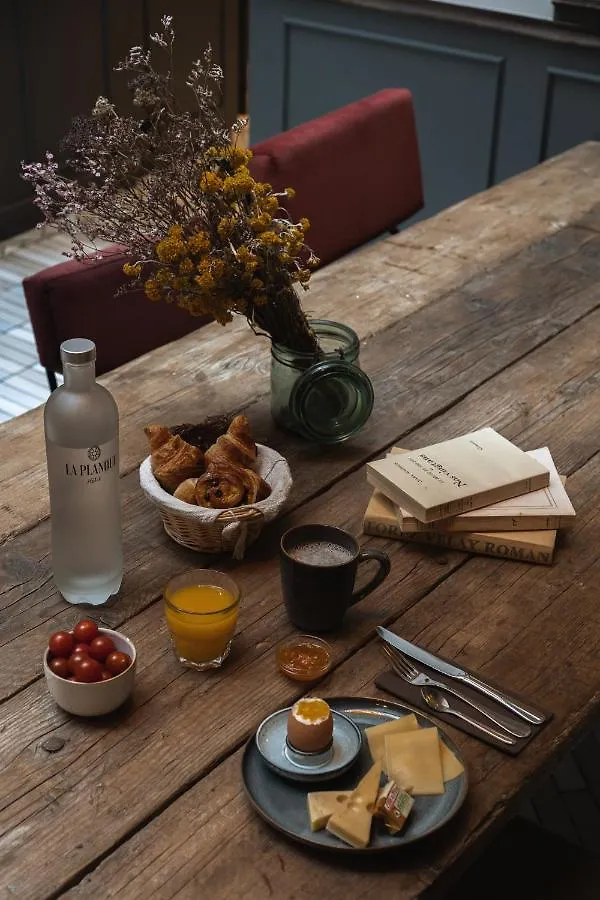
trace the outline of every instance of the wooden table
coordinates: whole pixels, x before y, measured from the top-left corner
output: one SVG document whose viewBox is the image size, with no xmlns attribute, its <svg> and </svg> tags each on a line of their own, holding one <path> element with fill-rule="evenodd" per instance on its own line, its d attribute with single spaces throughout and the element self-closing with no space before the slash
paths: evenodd
<svg viewBox="0 0 600 900">
<path fill-rule="evenodd" d="M 583 729 L 600 706 L 600 616 L 597 598 L 600 564 L 600 144 L 587 143 L 410 229 L 363 249 L 317 274 L 307 301 L 310 312 L 350 323 L 362 338 L 361 363 L 375 383 L 376 405 L 368 426 L 357 438 L 335 449 L 319 449 L 276 429 L 269 415 L 268 347 L 249 332 L 245 322 L 207 328 L 125 366 L 103 379 L 120 405 L 126 575 L 120 601 L 99 612 L 99 620 L 130 635 L 138 647 L 139 667 L 133 703 L 103 721 L 83 721 L 64 715 L 47 694 L 40 661 L 49 631 L 71 625 L 79 613 L 60 599 L 54 587 L 49 561 L 49 527 L 41 408 L 0 427 L 1 640 L 0 667 L 0 897 L 7 898 L 273 897 L 280 899 L 304 896 L 412 898 L 441 892 Z M 443 439 L 489 423 L 527 449 L 548 444 L 567 483 L 579 518 L 559 546 L 554 567 L 546 567 L 454 552 L 435 557 L 413 545 L 373 538 L 361 541 L 389 552 L 393 565 L 388 581 L 350 614 L 334 641 L 335 669 L 318 688 L 320 694 L 379 696 L 373 680 L 385 667 L 373 632 L 380 622 L 434 651 L 449 656 L 554 711 L 554 720 L 514 759 L 449 727 L 468 762 L 470 789 L 465 806 L 445 829 L 405 851 L 374 860 L 328 858 L 289 842 L 259 819 L 246 801 L 240 777 L 242 746 L 265 715 L 294 701 L 301 692 L 275 670 L 273 646 L 292 630 L 282 607 L 276 549 L 281 529 L 304 520 L 334 523 L 358 535 L 369 492 L 363 464 L 395 443 L 411 447 Z M 140 493 L 137 466 L 147 452 L 143 426 L 150 422 L 175 423 L 244 407 L 258 439 L 286 453 L 296 479 L 286 516 L 263 534 L 242 564 L 223 561 L 242 585 L 244 601 L 234 653 L 221 672 L 204 676 L 181 669 L 169 647 L 159 595 L 168 577 L 199 562 L 197 555 L 174 544 L 163 532 L 157 512 Z"/>
</svg>

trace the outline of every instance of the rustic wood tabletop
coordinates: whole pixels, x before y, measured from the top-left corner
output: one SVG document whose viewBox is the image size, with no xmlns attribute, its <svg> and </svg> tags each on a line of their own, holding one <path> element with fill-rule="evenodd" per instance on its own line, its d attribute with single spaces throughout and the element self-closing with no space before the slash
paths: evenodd
<svg viewBox="0 0 600 900">
<path fill-rule="evenodd" d="M 0 425 L 0 765 L 0 898 L 27 898 L 252 897 L 347 896 L 413 898 L 441 892 L 587 725 L 600 706 L 600 624 L 597 601 L 600 531 L 600 143 L 586 143 L 407 230 L 370 245 L 317 273 L 305 303 L 309 313 L 349 323 L 361 336 L 361 365 L 374 382 L 376 402 L 371 420 L 358 437 L 334 449 L 320 449 L 276 428 L 269 413 L 269 349 L 241 320 L 224 328 L 214 324 L 139 359 L 104 377 L 120 408 L 125 577 L 120 598 L 96 615 L 106 626 L 121 628 L 137 645 L 139 661 L 134 698 L 119 711 L 101 720 L 71 718 L 54 704 L 47 691 L 40 662 L 49 632 L 74 623 L 79 613 L 59 597 L 52 580 L 42 409 Z M 317 686 L 320 696 L 384 696 L 373 683 L 385 667 L 373 629 L 379 623 L 486 676 L 554 713 L 554 718 L 518 756 L 511 757 L 446 725 L 468 764 L 469 790 L 465 805 L 446 827 L 399 853 L 346 859 L 312 852 L 280 835 L 257 816 L 245 798 L 239 767 L 244 745 L 265 715 L 298 699 L 302 688 L 277 673 L 274 646 L 293 630 L 282 606 L 276 553 L 282 529 L 303 522 L 335 523 L 359 536 L 369 492 L 363 464 L 395 444 L 413 448 L 489 424 L 526 449 L 549 445 L 577 511 L 576 524 L 560 540 L 552 567 L 447 551 L 441 556 L 402 542 L 360 536 L 361 544 L 386 551 L 392 559 L 392 575 L 347 617 L 342 630 L 332 636 L 334 670 Z M 284 517 L 266 529 L 241 562 L 212 561 L 233 574 L 244 594 L 232 656 L 217 673 L 201 674 L 181 668 L 170 648 L 160 595 L 168 577 L 207 560 L 177 545 L 163 531 L 158 513 L 139 490 L 138 464 L 148 454 L 143 426 L 154 421 L 173 424 L 244 408 L 258 440 L 285 454 L 295 480 Z"/>
</svg>

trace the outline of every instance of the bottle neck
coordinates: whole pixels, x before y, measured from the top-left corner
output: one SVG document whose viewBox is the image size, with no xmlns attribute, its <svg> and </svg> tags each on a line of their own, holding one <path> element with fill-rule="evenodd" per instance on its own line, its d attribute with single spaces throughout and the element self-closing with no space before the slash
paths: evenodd
<svg viewBox="0 0 600 900">
<path fill-rule="evenodd" d="M 80 365 L 75 365 L 68 363 L 64 363 L 63 367 L 64 385 L 68 390 L 81 392 L 89 390 L 95 383 L 95 363 L 94 361 Z"/>
</svg>

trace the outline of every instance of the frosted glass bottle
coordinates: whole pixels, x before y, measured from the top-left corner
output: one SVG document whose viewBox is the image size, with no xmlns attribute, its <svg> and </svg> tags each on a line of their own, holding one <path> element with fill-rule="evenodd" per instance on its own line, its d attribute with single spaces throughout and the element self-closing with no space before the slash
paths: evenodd
<svg viewBox="0 0 600 900">
<path fill-rule="evenodd" d="M 44 420 L 50 499 L 52 546 L 52 564 L 56 585 L 69 603 L 102 604 L 119 590 L 123 573 L 122 539 L 119 494 L 118 410 L 112 395 L 95 380 L 96 347 L 90 340 L 79 338 L 63 342 L 60 349 L 65 383 L 53 391 L 45 405 Z"/>
</svg>

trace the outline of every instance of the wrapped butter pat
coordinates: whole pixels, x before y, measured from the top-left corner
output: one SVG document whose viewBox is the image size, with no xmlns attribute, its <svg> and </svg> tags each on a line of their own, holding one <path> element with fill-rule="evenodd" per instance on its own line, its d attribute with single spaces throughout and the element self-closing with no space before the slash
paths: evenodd
<svg viewBox="0 0 600 900">
<path fill-rule="evenodd" d="M 383 819 L 390 833 L 395 834 L 401 831 L 414 804 L 414 798 L 395 782 L 391 780 L 381 790 L 378 795 L 374 812 L 376 816 Z"/>
</svg>

